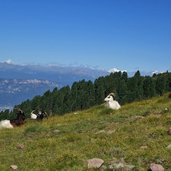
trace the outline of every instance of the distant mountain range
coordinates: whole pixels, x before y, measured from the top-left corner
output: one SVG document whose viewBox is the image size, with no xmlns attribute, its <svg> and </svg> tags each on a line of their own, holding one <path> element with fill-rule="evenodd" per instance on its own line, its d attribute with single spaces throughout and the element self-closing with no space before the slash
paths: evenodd
<svg viewBox="0 0 171 171">
<path fill-rule="evenodd" d="M 45 91 L 49 90 L 53 90 L 56 87 L 60 88 L 67 85 L 72 85 L 73 82 L 78 81 L 83 79 L 87 80 L 91 80 L 93 81 L 100 76 L 107 75 L 108 73 L 107 71 L 99 70 L 86 67 L 67 67 L 51 65 L 44 66 L 40 65 L 22 65 L 14 64 L 6 62 L 0 62 L 0 110 L 6 108 L 10 108 L 17 104 L 18 104 L 25 100 L 30 99 L 37 95 L 42 95 Z"/>
<path fill-rule="evenodd" d="M 21 65 L 13 64 L 5 62 L 0 62 L 0 78 L 7 79 L 23 79 L 21 80 L 27 79 L 25 80 L 32 79 L 36 79 L 53 81 L 57 81 L 59 86 L 70 85 L 75 81 L 81 80 L 82 79 L 89 80 L 93 80 L 98 77 L 107 74 L 107 71 L 94 69 L 87 67 L 67 67 L 52 65 L 46 65 L 48 66 L 42 65 Z"/>
<path fill-rule="evenodd" d="M 56 87 L 60 88 L 67 85 L 72 85 L 73 82 L 78 81 L 83 79 L 90 80 L 94 81 L 98 77 L 107 75 L 107 74 L 121 71 L 123 72 L 127 70 L 118 70 L 117 68 L 113 68 L 108 71 L 90 68 L 91 67 L 80 66 L 74 67 L 70 66 L 66 67 L 67 66 L 47 65 L 20 65 L 9 62 L 0 62 L 0 110 L 6 108 L 10 108 L 17 104 L 19 104 L 23 101 L 30 99 L 37 95 L 41 95 L 48 90 L 52 90 Z M 142 75 L 152 75 L 152 72 L 141 72 Z M 133 76 L 135 72 L 128 72 L 128 76 Z"/>
</svg>

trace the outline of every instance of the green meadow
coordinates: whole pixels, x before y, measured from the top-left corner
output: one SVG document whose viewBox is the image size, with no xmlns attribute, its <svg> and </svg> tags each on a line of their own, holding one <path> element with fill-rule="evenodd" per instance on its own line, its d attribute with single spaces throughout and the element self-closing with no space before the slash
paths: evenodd
<svg viewBox="0 0 171 171">
<path fill-rule="evenodd" d="M 117 169 L 109 167 L 112 160 L 118 162 L 123 159 L 127 165 L 134 166 L 129 170 L 138 171 L 146 171 L 149 167 L 150 163 L 154 163 L 161 164 L 165 169 L 165 171 L 171 171 L 171 148 L 167 148 L 171 143 L 171 135 L 168 135 L 167 131 L 171 126 L 171 100 L 166 93 L 164 96 L 152 98 L 152 99 L 132 103 L 122 106 L 120 110 L 116 111 L 106 109 L 104 105 L 96 106 L 87 110 L 67 114 L 63 116 L 52 116 L 42 121 L 38 121 L 27 119 L 25 124 L 23 126 L 12 129 L 0 129 L 0 171 L 9 171 L 11 165 L 17 165 L 19 171 L 71 171 L 104 170 L 117 170 Z M 87 159 L 88 160 L 93 158 L 99 158 L 105 161 L 100 169 L 88 169 Z"/>
</svg>

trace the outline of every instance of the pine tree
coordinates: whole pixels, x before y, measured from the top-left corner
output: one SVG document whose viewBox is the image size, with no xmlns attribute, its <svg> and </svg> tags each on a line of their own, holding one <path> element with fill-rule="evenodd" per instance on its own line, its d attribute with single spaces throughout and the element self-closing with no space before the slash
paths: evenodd
<svg viewBox="0 0 171 171">
<path fill-rule="evenodd" d="M 103 101 L 105 97 L 105 93 L 104 82 L 104 77 L 99 77 L 99 78 L 95 80 L 94 84 L 95 98 L 95 104 L 101 104 Z"/>
<path fill-rule="evenodd" d="M 164 75 L 163 74 L 159 74 L 157 77 L 156 82 L 156 93 L 160 95 L 160 96 L 163 95 L 163 94 L 166 90 L 167 85 L 166 84 L 166 79 Z"/>
<path fill-rule="evenodd" d="M 155 96 L 156 92 L 155 91 L 155 83 L 153 79 L 149 76 L 146 76 L 143 81 L 143 87 L 144 97 L 147 98 Z"/>
</svg>

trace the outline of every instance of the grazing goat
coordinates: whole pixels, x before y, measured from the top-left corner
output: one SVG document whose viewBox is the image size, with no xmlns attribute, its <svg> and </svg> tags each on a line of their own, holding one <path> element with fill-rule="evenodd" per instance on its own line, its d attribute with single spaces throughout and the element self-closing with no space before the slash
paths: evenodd
<svg viewBox="0 0 171 171">
<path fill-rule="evenodd" d="M 19 126 L 23 124 L 24 124 L 25 116 L 24 112 L 20 109 L 19 109 L 17 113 L 17 115 L 16 119 L 10 120 L 4 120 L 0 121 L 0 129 L 3 128 L 13 128 L 17 126 Z"/>
<path fill-rule="evenodd" d="M 121 107 L 119 103 L 115 100 L 114 99 L 114 95 L 115 97 L 114 93 L 110 93 L 104 100 L 106 102 L 106 106 L 109 108 L 116 110 L 120 109 Z"/>
<path fill-rule="evenodd" d="M 43 111 L 39 111 L 38 114 L 35 114 L 34 111 L 35 111 L 34 109 L 31 113 L 31 119 L 37 120 L 41 120 L 46 117 L 47 119 L 48 117 L 47 113 Z"/>
</svg>

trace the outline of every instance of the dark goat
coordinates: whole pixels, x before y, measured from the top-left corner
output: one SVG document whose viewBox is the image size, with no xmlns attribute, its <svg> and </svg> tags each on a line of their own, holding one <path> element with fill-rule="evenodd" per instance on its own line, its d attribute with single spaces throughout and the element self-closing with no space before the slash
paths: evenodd
<svg viewBox="0 0 171 171">
<path fill-rule="evenodd" d="M 34 109 L 31 113 L 31 118 L 35 120 L 43 120 L 44 118 L 48 118 L 48 116 L 46 112 L 44 111 L 39 111 L 38 114 L 35 114 L 34 111 Z"/>
<path fill-rule="evenodd" d="M 24 124 L 25 119 L 25 115 L 23 111 L 20 109 L 18 109 L 17 115 L 16 119 L 10 120 L 4 120 L 0 121 L 0 128 L 13 128 L 17 126 L 19 126 L 23 124 Z"/>
<path fill-rule="evenodd" d="M 15 128 L 15 126 L 19 126 L 23 124 L 24 124 L 25 119 L 25 115 L 24 112 L 20 109 L 18 109 L 17 115 L 16 119 L 10 120 L 10 122 Z"/>
</svg>

